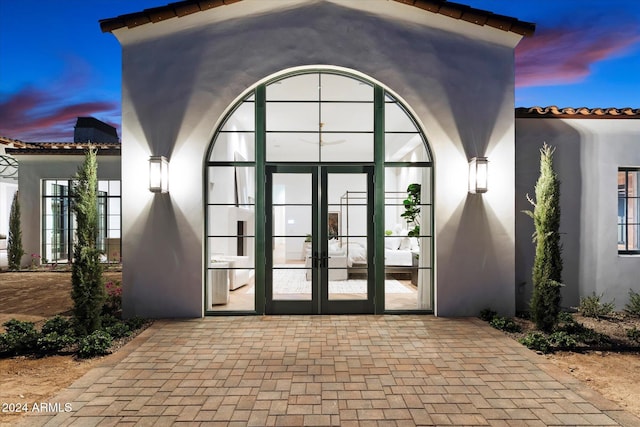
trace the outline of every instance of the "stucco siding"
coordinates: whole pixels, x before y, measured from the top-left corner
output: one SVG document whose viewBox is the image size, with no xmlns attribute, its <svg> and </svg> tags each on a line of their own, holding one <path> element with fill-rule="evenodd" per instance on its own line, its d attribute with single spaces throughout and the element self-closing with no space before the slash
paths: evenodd
<svg viewBox="0 0 640 427">
<path fill-rule="evenodd" d="M 640 167 L 640 153 L 637 148 L 640 131 L 640 121 L 619 119 L 540 119 L 522 118 L 517 120 L 516 197 L 516 211 L 531 208 L 526 201 L 525 194 L 534 194 L 534 187 L 539 171 L 539 149 L 545 141 L 555 147 L 554 164 L 561 182 L 561 226 L 564 268 L 563 273 L 563 307 L 577 307 L 582 296 L 603 294 L 603 301 L 614 300 L 619 310 L 628 302 L 629 290 L 640 291 L 637 278 L 640 274 L 640 257 L 619 255 L 617 245 L 617 173 L 619 167 Z M 532 288 L 531 275 L 535 249 L 530 237 L 534 231 L 532 221 L 523 214 L 516 214 L 516 278 L 518 285 L 518 307 L 522 309 L 527 307 Z"/>
<path fill-rule="evenodd" d="M 31 263 L 31 254 L 41 254 L 42 250 L 42 179 L 72 179 L 84 161 L 84 155 L 22 155 L 16 154 L 15 156 L 19 163 L 19 198 L 21 210 L 22 243 L 25 254 L 22 259 L 22 266 Z M 98 180 L 120 180 L 120 156 L 102 156 L 98 155 Z"/>
<path fill-rule="evenodd" d="M 436 250 L 436 313 L 444 316 L 475 315 L 483 308 L 493 306 L 506 315 L 514 313 L 514 190 L 513 47 L 519 38 L 505 34 L 501 44 L 495 41 L 498 30 L 484 29 L 488 37 L 469 36 L 467 29 L 471 24 L 440 17 L 450 23 L 450 31 L 420 23 L 416 15 L 424 14 L 426 24 L 433 19 L 432 14 L 411 8 L 411 20 L 390 19 L 375 13 L 344 7 L 331 2 L 303 2 L 297 6 L 206 24 L 201 16 L 181 23 L 178 31 L 169 23 L 163 36 L 161 23 L 115 32 L 123 46 L 123 183 L 123 205 L 124 307 L 126 315 L 163 316 L 201 316 L 203 312 L 202 294 L 204 215 L 202 182 L 204 157 L 217 123 L 235 100 L 258 82 L 284 70 L 303 66 L 326 65 L 356 70 L 390 88 L 407 102 L 424 128 L 435 156 Z M 146 177 L 148 156 L 164 155 L 170 158 L 170 194 L 157 196 L 148 193 Z M 467 194 L 468 158 L 488 155 L 492 183 L 488 194 L 471 196 Z M 405 8 L 402 4 L 369 1 L 366 7 Z"/>
</svg>

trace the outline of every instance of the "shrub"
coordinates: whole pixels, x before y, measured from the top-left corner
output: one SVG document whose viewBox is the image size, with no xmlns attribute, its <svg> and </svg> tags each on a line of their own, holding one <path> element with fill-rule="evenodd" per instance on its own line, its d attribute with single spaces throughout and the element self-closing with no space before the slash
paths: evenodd
<svg viewBox="0 0 640 427">
<path fill-rule="evenodd" d="M 635 328 L 637 327 L 632 327 L 634 328 L 627 330 L 626 335 L 627 333 L 627 336 L 630 340 L 635 341 L 640 343 L 640 329 Z"/>
<path fill-rule="evenodd" d="M 560 289 L 563 285 L 555 280 L 549 280 L 537 285 L 534 289 L 531 304 L 531 311 L 533 320 L 537 328 L 543 331 L 550 332 L 558 324 L 558 317 L 560 310 Z"/>
<path fill-rule="evenodd" d="M 109 349 L 112 343 L 112 337 L 106 332 L 101 330 L 97 330 L 92 333 L 82 338 L 79 343 L 78 348 L 78 356 L 82 358 L 88 358 L 96 356 L 108 354 L 109 353 Z"/>
<path fill-rule="evenodd" d="M 7 243 L 7 254 L 9 270 L 19 270 L 21 266 L 21 260 L 24 254 L 22 243 L 21 220 L 20 204 L 19 203 L 18 192 L 15 192 L 10 210 L 9 223 L 9 231 Z"/>
<path fill-rule="evenodd" d="M 119 322 L 115 324 L 104 329 L 112 338 L 117 339 L 125 337 L 131 335 L 131 331 L 129 327 L 125 322 Z"/>
<path fill-rule="evenodd" d="M 532 318 L 538 329 L 548 332 L 555 327 L 559 310 L 560 298 L 560 287 L 563 264 L 561 254 L 562 250 L 559 231 L 560 219 L 560 183 L 558 177 L 553 168 L 553 157 L 554 149 L 545 143 L 540 151 L 540 174 L 535 186 L 535 201 L 527 194 L 527 198 L 533 207 L 533 211 L 523 211 L 533 219 L 535 230 L 533 237 L 536 247 L 532 276 L 533 288 L 533 293 L 530 305 Z"/>
<path fill-rule="evenodd" d="M 56 331 L 45 334 L 43 334 L 38 338 L 37 343 L 38 351 L 44 353 L 55 353 L 69 346 L 75 342 L 74 336 L 66 334 L 60 334 Z"/>
<path fill-rule="evenodd" d="M 52 318 L 46 321 L 42 327 L 42 334 L 44 335 L 52 333 L 56 333 L 60 335 L 69 335 L 73 333 L 73 326 L 71 322 L 67 319 L 59 315 L 57 315 Z"/>
<path fill-rule="evenodd" d="M 488 323 L 493 327 L 500 330 L 508 332 L 513 332 L 513 333 L 521 331 L 521 327 L 511 319 L 506 318 L 502 317 L 496 316 Z"/>
<path fill-rule="evenodd" d="M 550 344 L 555 347 L 559 347 L 562 348 L 567 349 L 575 347 L 577 343 L 576 339 L 571 335 L 566 332 L 562 331 L 556 331 L 550 335 L 548 339 Z"/>
<path fill-rule="evenodd" d="M 545 353 L 550 352 L 551 346 L 547 338 L 543 333 L 539 332 L 531 332 L 524 337 L 518 340 L 523 345 L 532 350 L 539 351 Z"/>
<path fill-rule="evenodd" d="M 128 319 L 125 321 L 126 323 L 132 331 L 134 331 L 142 327 L 147 321 L 147 320 L 141 317 L 136 316 Z"/>
<path fill-rule="evenodd" d="M 104 312 L 115 314 L 121 312 L 122 306 L 122 289 L 120 281 L 110 281 L 105 284 L 106 297 L 104 305 Z"/>
<path fill-rule="evenodd" d="M 105 299 L 105 291 L 102 274 L 103 268 L 100 260 L 101 252 L 95 247 L 98 235 L 97 172 L 97 164 L 96 149 L 91 147 L 86 152 L 85 159 L 77 173 L 73 185 L 73 209 L 76 219 L 76 244 L 74 248 L 74 261 L 72 265 L 72 298 L 74 302 L 74 314 L 79 335 L 87 335 L 101 328 L 101 316 Z"/>
<path fill-rule="evenodd" d="M 580 298 L 580 303 L 578 310 L 583 316 L 588 317 L 596 318 L 597 319 L 601 317 L 610 315 L 615 309 L 615 305 L 613 301 L 606 303 L 601 302 L 602 294 L 598 296 L 594 293 L 590 296 Z"/>
<path fill-rule="evenodd" d="M 637 293 L 630 289 L 629 293 L 630 299 L 629 297 L 629 302 L 625 306 L 625 310 L 630 314 L 636 316 L 640 316 L 640 294 Z"/>
<path fill-rule="evenodd" d="M 6 331 L 4 334 L 0 334 L 0 349 L 3 353 L 18 354 L 22 354 L 34 352 L 37 348 L 38 340 L 41 335 L 35 328 L 33 322 L 28 322 L 11 319 L 3 324 Z"/>
<path fill-rule="evenodd" d="M 558 322 L 567 323 L 574 323 L 575 321 L 572 314 L 570 312 L 562 311 L 558 313 Z"/>
<path fill-rule="evenodd" d="M 497 316 L 497 312 L 488 308 L 486 308 L 481 311 L 479 316 L 481 320 L 489 322 L 490 321 L 495 317 Z"/>
</svg>

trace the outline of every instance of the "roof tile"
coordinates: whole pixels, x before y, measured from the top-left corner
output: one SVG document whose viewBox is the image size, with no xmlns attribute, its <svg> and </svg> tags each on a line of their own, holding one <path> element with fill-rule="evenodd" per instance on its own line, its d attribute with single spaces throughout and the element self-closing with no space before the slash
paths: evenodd
<svg viewBox="0 0 640 427">
<path fill-rule="evenodd" d="M 416 7 L 430 12 L 444 15 L 455 19 L 459 19 L 482 26 L 486 25 L 503 31 L 512 32 L 525 36 L 531 36 L 535 30 L 535 24 L 519 20 L 515 18 L 494 14 L 488 11 L 473 8 L 469 6 L 444 0 L 394 0 L 394 1 Z M 102 32 L 110 32 L 124 27 L 132 28 L 149 23 L 154 23 L 175 17 L 181 17 L 209 9 L 238 2 L 243 0 L 186 0 L 154 8 L 146 9 L 140 12 L 122 15 L 112 18 L 100 20 L 100 24 Z"/>
<path fill-rule="evenodd" d="M 582 118 L 591 119 L 612 119 L 617 118 L 636 119 L 640 119 L 640 109 L 634 109 L 629 107 L 619 108 L 589 108 L 585 107 L 573 108 L 572 107 L 560 108 L 556 106 L 549 106 L 545 107 L 537 106 L 525 107 L 516 108 L 515 112 L 516 118 L 565 118 L 578 119 Z"/>
</svg>

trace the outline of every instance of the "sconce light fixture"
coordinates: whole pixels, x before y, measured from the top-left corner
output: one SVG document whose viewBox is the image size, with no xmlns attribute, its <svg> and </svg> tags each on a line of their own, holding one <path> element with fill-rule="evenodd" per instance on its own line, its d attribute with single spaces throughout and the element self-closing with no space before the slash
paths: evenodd
<svg viewBox="0 0 640 427">
<path fill-rule="evenodd" d="M 169 176 L 168 172 L 169 164 L 168 160 L 163 156 L 151 156 L 149 159 L 149 191 L 155 193 L 168 193 L 169 189 Z"/>
<path fill-rule="evenodd" d="M 488 159 L 485 157 L 472 157 L 469 162 L 469 184 L 468 191 L 472 194 L 477 194 L 486 193 L 488 190 Z"/>
</svg>

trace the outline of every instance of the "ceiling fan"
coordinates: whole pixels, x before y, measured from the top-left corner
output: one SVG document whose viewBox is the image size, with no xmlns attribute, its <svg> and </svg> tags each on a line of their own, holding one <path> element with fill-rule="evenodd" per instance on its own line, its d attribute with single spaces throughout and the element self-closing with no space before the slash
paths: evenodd
<svg viewBox="0 0 640 427">
<path fill-rule="evenodd" d="M 324 141 L 323 139 L 322 128 L 324 125 L 324 123 L 320 121 L 319 126 L 319 141 L 310 141 L 302 139 L 300 140 L 303 142 L 310 144 L 319 144 L 320 147 L 341 144 L 347 141 L 345 139 L 341 139 L 333 141 Z"/>
</svg>

